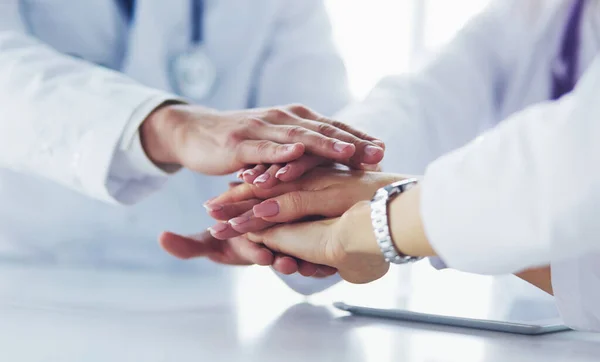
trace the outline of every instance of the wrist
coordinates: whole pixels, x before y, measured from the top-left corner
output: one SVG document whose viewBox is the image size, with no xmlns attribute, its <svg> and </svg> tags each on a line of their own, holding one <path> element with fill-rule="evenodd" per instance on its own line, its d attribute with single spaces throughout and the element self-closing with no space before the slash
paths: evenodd
<svg viewBox="0 0 600 362">
<path fill-rule="evenodd" d="M 153 111 L 140 126 L 139 130 L 140 138 L 144 151 L 148 157 L 153 163 L 162 168 L 171 168 L 175 166 L 181 166 L 174 148 L 174 140 L 177 128 L 181 125 L 183 118 L 181 114 L 181 104 L 167 103 L 160 106 Z"/>
<path fill-rule="evenodd" d="M 365 200 L 357 203 L 342 216 L 342 221 L 340 225 L 341 238 L 342 242 L 347 244 L 346 247 L 347 250 L 358 251 L 370 255 L 383 257 L 372 228 L 371 217 L 371 210 L 370 201 Z"/>
<path fill-rule="evenodd" d="M 424 257 L 435 256 L 435 253 L 431 247 L 425 233 L 420 210 L 420 186 L 417 185 L 394 199 L 389 203 L 389 226 L 392 239 L 397 249 L 406 255 L 417 257 Z"/>
</svg>

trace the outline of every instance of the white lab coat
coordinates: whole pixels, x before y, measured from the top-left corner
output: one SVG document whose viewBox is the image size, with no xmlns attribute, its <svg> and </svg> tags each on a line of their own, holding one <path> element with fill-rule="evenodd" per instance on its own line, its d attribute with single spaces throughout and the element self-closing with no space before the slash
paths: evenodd
<svg viewBox="0 0 600 362">
<path fill-rule="evenodd" d="M 512 273 L 529 267 L 552 264 L 554 289 L 559 307 L 566 323 L 576 328 L 600 330 L 600 170 L 600 104 L 598 96 L 600 87 L 600 2 L 589 1 L 584 15 L 580 53 L 580 81 L 575 91 L 555 103 L 550 101 L 552 63 L 559 49 L 572 0 L 498 0 L 466 27 L 432 62 L 415 74 L 389 78 L 382 81 L 364 102 L 347 108 L 338 118 L 361 127 L 387 143 L 385 170 L 417 175 L 425 171 L 422 195 L 422 215 L 426 232 L 434 248 L 448 266 L 465 271 L 490 274 Z"/>
<path fill-rule="evenodd" d="M 129 29 L 115 2 L 106 0 L 64 1 L 2 0 L 0 6 L 0 260 L 39 263 L 63 263 L 103 266 L 180 268 L 196 264 L 177 262 L 162 252 L 155 241 L 162 229 L 193 234 L 212 224 L 201 204 L 226 189 L 225 178 L 208 177 L 185 171 L 177 173 L 162 187 L 168 177 L 139 160 L 139 145 L 134 146 L 137 127 L 153 109 L 167 99 L 173 99 L 167 70 L 170 57 L 187 49 L 190 37 L 190 0 L 138 0 L 134 25 Z M 344 65 L 332 42 L 329 21 L 322 0 L 210 0 L 205 2 L 204 44 L 218 71 L 218 81 L 211 95 L 198 103 L 221 110 L 268 106 L 301 102 L 329 116 L 349 101 Z M 137 203 L 126 208 L 114 204 Z"/>
</svg>

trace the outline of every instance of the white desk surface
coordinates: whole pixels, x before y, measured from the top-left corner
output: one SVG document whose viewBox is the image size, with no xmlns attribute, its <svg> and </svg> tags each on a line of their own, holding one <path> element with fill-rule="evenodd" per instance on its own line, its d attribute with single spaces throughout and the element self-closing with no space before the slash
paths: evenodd
<svg viewBox="0 0 600 362">
<path fill-rule="evenodd" d="M 381 300 L 406 293 L 418 284 L 420 276 L 402 271 L 392 273 L 382 281 L 366 286 L 341 285 L 319 295 L 306 299 L 292 292 L 267 270 L 255 268 L 215 269 L 196 275 L 172 275 L 143 272 L 42 269 L 0 265 L 0 361 L 20 362 L 43 361 L 71 362 L 166 361 L 278 361 L 348 361 L 404 362 L 427 361 L 487 362 L 504 361 L 600 361 L 600 336 L 575 332 L 560 333 L 534 337 L 352 317 L 329 307 L 333 301 Z M 486 280 L 476 279 L 471 283 L 441 291 L 437 299 L 455 303 L 462 290 L 472 290 L 471 304 L 464 308 L 488 308 L 505 294 Z M 403 287 L 390 290 L 392 285 Z"/>
</svg>

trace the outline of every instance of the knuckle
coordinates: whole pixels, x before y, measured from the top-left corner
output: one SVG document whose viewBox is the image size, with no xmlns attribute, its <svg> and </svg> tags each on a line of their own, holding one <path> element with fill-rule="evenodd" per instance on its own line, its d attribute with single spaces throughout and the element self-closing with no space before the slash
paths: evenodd
<svg viewBox="0 0 600 362">
<path fill-rule="evenodd" d="M 344 130 L 348 129 L 348 126 L 342 122 L 335 120 L 331 120 L 327 119 L 325 123 L 329 123 L 332 127 L 338 128 Z"/>
<path fill-rule="evenodd" d="M 290 112 L 291 112 L 298 115 L 305 115 L 313 112 L 307 107 L 301 104 L 291 104 L 286 107 Z"/>
<path fill-rule="evenodd" d="M 331 126 L 330 124 L 324 123 L 320 123 L 317 125 L 317 129 L 319 133 L 329 136 L 333 135 L 336 131 L 335 127 Z"/>
<path fill-rule="evenodd" d="M 291 126 L 287 128 L 286 133 L 286 137 L 289 139 L 294 139 L 299 137 L 305 134 L 306 130 L 302 127 L 298 126 Z"/>
<path fill-rule="evenodd" d="M 236 131 L 232 132 L 226 137 L 225 142 L 226 147 L 234 147 L 238 146 L 242 142 L 244 138 L 243 133 L 239 132 L 240 131 Z"/>
<path fill-rule="evenodd" d="M 267 124 L 266 123 L 261 119 L 257 117 L 249 117 L 244 120 L 244 126 L 250 128 L 261 127 Z"/>
<path fill-rule="evenodd" d="M 293 191 L 287 194 L 287 202 L 289 207 L 289 211 L 290 211 L 296 215 L 300 215 L 305 209 L 305 201 L 302 195 L 299 191 Z"/>
<path fill-rule="evenodd" d="M 331 139 L 327 137 L 321 136 L 323 137 L 320 137 L 318 142 L 320 147 L 321 147 L 324 149 L 334 148 L 333 147 L 333 143 L 335 142 Z"/>
<path fill-rule="evenodd" d="M 284 121 L 292 117 L 291 116 L 286 110 L 285 110 L 281 108 L 273 108 L 266 111 L 265 118 L 273 121 L 278 122 Z"/>
<path fill-rule="evenodd" d="M 256 146 L 257 152 L 262 155 L 268 154 L 268 153 L 272 152 L 272 146 L 271 142 L 264 140 L 260 141 L 259 141 Z"/>
</svg>

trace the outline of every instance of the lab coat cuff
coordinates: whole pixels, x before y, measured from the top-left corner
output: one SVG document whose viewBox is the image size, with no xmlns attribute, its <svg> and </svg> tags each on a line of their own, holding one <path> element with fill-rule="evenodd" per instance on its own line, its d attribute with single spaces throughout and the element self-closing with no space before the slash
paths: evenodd
<svg viewBox="0 0 600 362">
<path fill-rule="evenodd" d="M 592 286 L 600 285 L 600 278 L 598 262 L 600 259 L 600 253 L 595 253 L 579 258 L 575 258 L 553 262 L 551 268 L 552 272 L 552 285 L 556 303 L 563 321 L 570 328 L 582 331 L 591 331 L 598 332 L 600 328 L 600 291 Z"/>
<path fill-rule="evenodd" d="M 305 277 L 299 274 L 287 275 L 282 274 L 274 270 L 275 274 L 290 288 L 300 294 L 307 296 L 321 292 L 329 288 L 343 280 L 337 273 L 335 275 L 324 278 L 319 278 Z"/>
<path fill-rule="evenodd" d="M 115 158 L 118 154 L 121 141 L 126 137 L 124 133 L 134 116 L 140 114 L 140 110 L 151 105 L 150 100 L 154 100 L 154 108 L 168 100 L 178 99 L 177 97 L 145 87 L 137 87 L 135 91 L 122 94 L 120 98 L 120 105 L 115 106 L 115 110 L 111 118 L 114 122 L 107 122 L 82 136 L 80 144 L 80 151 L 73 163 L 81 189 L 87 194 L 94 195 L 103 200 L 113 203 L 129 203 L 140 197 L 131 197 L 131 194 L 122 192 L 127 181 L 110 173 L 114 172 Z M 150 183 L 141 188 L 155 189 L 158 185 L 154 183 Z M 101 152 L 101 150 L 111 150 L 108 152 Z M 150 191 L 147 190 L 141 194 L 146 194 Z"/>
<path fill-rule="evenodd" d="M 115 162 L 121 163 L 122 167 L 117 166 L 115 171 L 120 173 L 122 172 L 126 174 L 128 179 L 133 176 L 136 178 L 153 177 L 161 178 L 167 177 L 180 169 L 180 167 L 171 167 L 161 168 L 151 161 L 144 150 L 141 141 L 139 130 L 142 124 L 152 112 L 165 103 L 170 102 L 185 103 L 184 99 L 178 99 L 168 95 L 159 95 L 150 99 L 143 104 L 134 112 L 127 125 L 121 139 L 119 147 L 115 156 Z M 117 177 L 122 176 L 117 174 Z"/>
</svg>

